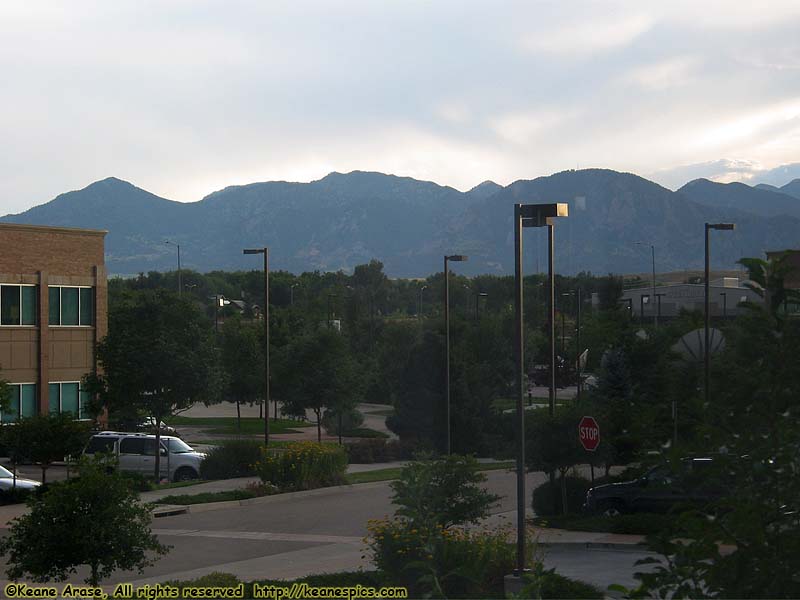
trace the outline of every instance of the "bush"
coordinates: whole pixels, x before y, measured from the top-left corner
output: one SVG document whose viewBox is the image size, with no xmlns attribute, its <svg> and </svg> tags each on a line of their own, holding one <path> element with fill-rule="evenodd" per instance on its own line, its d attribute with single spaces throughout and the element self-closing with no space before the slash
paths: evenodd
<svg viewBox="0 0 800 600">
<path fill-rule="evenodd" d="M 186 505 L 242 500 L 266 496 L 278 493 L 278 488 L 274 485 L 263 483 L 257 483 L 249 485 L 242 489 L 231 490 L 216 492 L 209 492 L 194 494 L 172 495 L 164 497 L 155 503 L 161 504 Z"/>
<path fill-rule="evenodd" d="M 230 439 L 223 442 L 209 451 L 200 468 L 200 478 L 205 479 L 226 479 L 230 478 L 252 476 L 256 474 L 255 466 L 261 455 L 260 450 L 262 446 L 260 442 L 254 440 L 240 439 Z"/>
<path fill-rule="evenodd" d="M 560 477 L 555 477 L 555 491 L 551 486 L 549 481 L 539 485 L 533 490 L 532 506 L 536 516 L 547 516 L 569 512 L 579 512 L 585 501 L 586 493 L 592 485 L 590 481 L 582 477 L 572 476 L 566 476 L 566 482 L 568 507 L 565 512 L 562 505 L 561 485 Z M 557 510 L 554 514 L 554 492 Z M 596 480 L 595 485 L 599 485 Z"/>
<path fill-rule="evenodd" d="M 127 483 L 133 491 L 140 492 L 149 491 L 153 489 L 151 484 L 152 480 L 152 477 L 145 476 L 143 473 L 127 471 L 119 471 L 119 476 Z"/>
<path fill-rule="evenodd" d="M 365 464 L 381 462 L 390 462 L 411 459 L 420 446 L 409 441 L 380 439 L 362 439 L 345 445 L 348 455 L 350 464 Z"/>
<path fill-rule="evenodd" d="M 545 570 L 539 562 L 534 572 L 526 577 L 529 582 L 523 588 L 518 598 L 525 599 L 538 599 L 542 598 L 553 599 L 601 599 L 605 597 L 603 592 L 588 584 L 565 577 L 556 573 L 553 569 Z"/>
<path fill-rule="evenodd" d="M 373 563 L 395 585 L 407 586 L 411 597 L 465 597 L 488 598 L 503 597 L 503 577 L 513 570 L 515 562 L 515 549 L 508 541 L 508 531 L 467 531 L 459 528 L 449 529 L 439 529 L 434 532 L 417 529 L 411 522 L 398 519 L 370 521 L 368 527 L 370 534 L 368 544 Z"/>
<path fill-rule="evenodd" d="M 12 491 L 11 489 L 0 492 L 0 505 L 5 505 L 25 503 L 28 498 L 31 494 L 31 491 L 17 488 Z"/>
<path fill-rule="evenodd" d="M 344 484 L 347 465 L 347 455 L 343 448 L 335 445 L 312 442 L 299 442 L 291 444 L 284 450 L 261 449 L 261 458 L 256 464 L 256 471 L 263 482 L 271 483 L 286 491 L 310 489 Z"/>
</svg>

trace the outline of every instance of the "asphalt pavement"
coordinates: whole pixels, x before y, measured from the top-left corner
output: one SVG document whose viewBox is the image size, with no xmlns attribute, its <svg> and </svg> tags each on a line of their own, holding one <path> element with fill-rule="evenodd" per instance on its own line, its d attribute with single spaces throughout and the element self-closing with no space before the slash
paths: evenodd
<svg viewBox="0 0 800 600">
<path fill-rule="evenodd" d="M 258 498 L 212 510 L 202 509 L 184 514 L 156 518 L 153 523 L 153 530 L 162 542 L 173 547 L 170 553 L 142 573 L 116 572 L 106 583 L 129 582 L 137 585 L 198 577 L 213 572 L 229 572 L 245 580 L 269 578 L 293 578 L 314 573 L 371 568 L 362 538 L 367 534 L 367 520 L 389 516 L 394 512 L 389 482 L 376 482 Z M 637 544 L 641 537 L 577 532 L 540 531 L 539 540 L 545 551 L 545 566 L 604 588 L 610 583 L 633 584 L 634 561 L 646 554 Z M 515 473 L 508 471 L 488 471 L 487 488 L 502 497 L 486 525 L 515 524 Z M 527 479 L 528 499 L 532 489 L 546 479 L 544 473 L 529 473 Z M 0 507 L 0 527 L 4 527 L 14 511 L 9 507 Z M 70 579 L 77 583 L 85 577 L 85 573 L 79 573 Z M 5 569 L 0 559 L 0 572 Z"/>
</svg>

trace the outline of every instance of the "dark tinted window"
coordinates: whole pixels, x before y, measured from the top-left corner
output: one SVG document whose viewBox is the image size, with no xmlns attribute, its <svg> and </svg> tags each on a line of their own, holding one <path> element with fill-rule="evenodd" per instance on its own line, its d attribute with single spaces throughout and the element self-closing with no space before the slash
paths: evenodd
<svg viewBox="0 0 800 600">
<path fill-rule="evenodd" d="M 85 452 L 88 454 L 113 452 L 114 448 L 114 444 L 118 438 L 116 437 L 102 437 L 96 436 L 91 438 Z"/>
<path fill-rule="evenodd" d="M 145 440 L 142 438 L 125 438 L 120 443 L 120 454 L 145 454 Z"/>
</svg>

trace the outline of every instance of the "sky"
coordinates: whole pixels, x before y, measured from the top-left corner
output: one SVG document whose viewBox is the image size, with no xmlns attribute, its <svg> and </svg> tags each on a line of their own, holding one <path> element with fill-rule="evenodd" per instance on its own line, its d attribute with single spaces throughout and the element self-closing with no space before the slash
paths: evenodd
<svg viewBox="0 0 800 600">
<path fill-rule="evenodd" d="M 783 184 L 800 175 L 800 6 L 798 0 L 740 1 L 735 0 L 603 1 L 298 0 L 284 1 L 123 0 L 5 1 L 0 4 L 0 214 L 18 212 L 108 176 L 118 177 L 166 198 L 192 202 L 226 186 L 269 180 L 312 181 L 332 171 L 372 170 L 424 179 L 466 190 L 488 179 L 503 185 L 572 168 L 605 167 L 639 174 L 674 189 L 695 177 Z"/>
</svg>

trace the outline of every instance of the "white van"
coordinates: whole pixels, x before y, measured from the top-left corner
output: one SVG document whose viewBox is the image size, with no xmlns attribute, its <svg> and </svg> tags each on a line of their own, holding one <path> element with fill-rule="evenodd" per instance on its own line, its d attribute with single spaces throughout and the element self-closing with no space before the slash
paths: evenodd
<svg viewBox="0 0 800 600">
<path fill-rule="evenodd" d="M 151 434 L 105 431 L 93 435 L 83 453 L 91 456 L 97 453 L 107 453 L 117 457 L 120 470 L 140 473 L 146 476 L 152 476 L 155 468 L 155 458 L 156 436 Z M 199 478 L 200 466 L 206 455 L 195 451 L 179 438 L 172 436 L 161 436 L 160 441 L 161 449 L 160 468 L 161 478 L 167 478 L 172 481 L 186 481 Z"/>
</svg>

